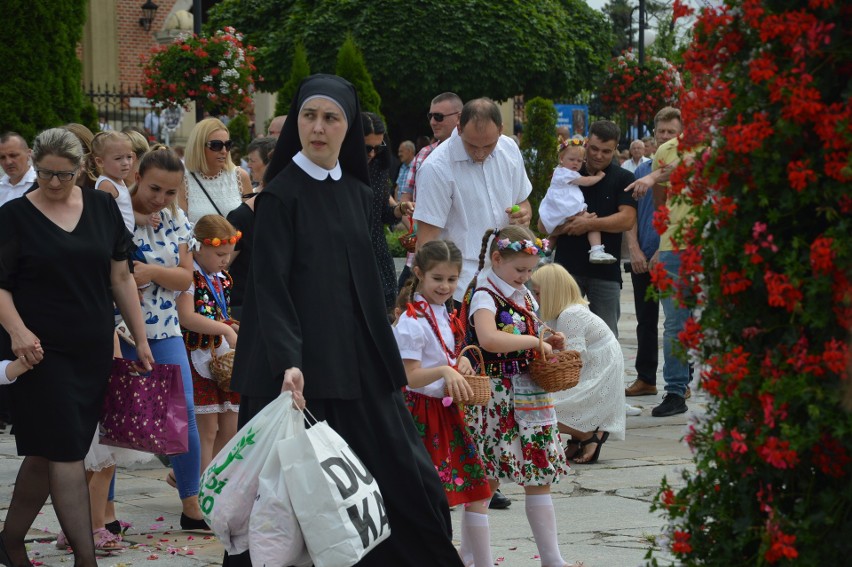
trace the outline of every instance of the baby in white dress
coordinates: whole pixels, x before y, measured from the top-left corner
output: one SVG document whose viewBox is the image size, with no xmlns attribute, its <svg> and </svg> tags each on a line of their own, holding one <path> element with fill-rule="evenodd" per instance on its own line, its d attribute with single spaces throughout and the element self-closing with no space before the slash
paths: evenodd
<svg viewBox="0 0 852 567">
<path fill-rule="evenodd" d="M 548 233 L 552 233 L 555 228 L 571 217 L 585 211 L 587 207 L 580 187 L 592 186 L 600 181 L 605 175 L 602 170 L 593 176 L 582 176 L 578 173 L 584 161 L 585 151 L 582 139 L 562 139 L 560 135 L 559 150 L 559 163 L 554 172 L 550 186 L 539 207 L 539 216 L 542 224 Z M 586 233 L 591 247 L 589 261 L 594 264 L 610 264 L 618 261 L 614 256 L 606 252 L 601 242 L 601 234 L 598 230 Z"/>
</svg>

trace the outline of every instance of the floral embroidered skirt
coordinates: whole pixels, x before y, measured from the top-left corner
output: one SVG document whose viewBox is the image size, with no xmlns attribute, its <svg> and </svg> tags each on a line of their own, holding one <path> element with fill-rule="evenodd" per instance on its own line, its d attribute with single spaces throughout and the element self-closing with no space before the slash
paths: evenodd
<svg viewBox="0 0 852 567">
<path fill-rule="evenodd" d="M 466 420 L 486 467 L 487 477 L 513 482 L 521 486 L 536 486 L 549 485 L 558 482 L 560 475 L 567 474 L 569 469 L 561 444 L 550 395 L 537 389 L 526 374 L 514 376 L 491 377 L 492 398 L 486 406 L 466 406 Z M 516 406 L 516 386 L 522 386 L 526 390 L 519 395 Z"/>
<path fill-rule="evenodd" d="M 192 376 L 195 414 L 204 414 L 232 412 L 239 412 L 240 396 L 238 392 L 226 392 L 220 389 L 214 380 L 205 377 L 199 374 L 190 359 L 190 364 Z"/>
<path fill-rule="evenodd" d="M 406 390 L 404 393 L 406 404 L 414 419 L 415 424 L 440 478 L 450 506 L 483 500 L 490 498 L 491 491 L 486 478 L 485 467 L 476 449 L 476 445 L 467 430 L 462 412 L 455 404 L 444 408 L 441 399 Z"/>
</svg>

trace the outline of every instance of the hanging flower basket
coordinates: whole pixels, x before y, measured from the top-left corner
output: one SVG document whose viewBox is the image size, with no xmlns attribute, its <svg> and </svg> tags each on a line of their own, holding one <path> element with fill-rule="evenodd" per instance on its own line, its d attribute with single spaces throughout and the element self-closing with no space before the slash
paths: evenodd
<svg viewBox="0 0 852 567">
<path fill-rule="evenodd" d="M 193 100 L 212 115 L 225 114 L 229 109 L 245 110 L 252 104 L 251 95 L 254 91 L 254 75 L 257 70 L 253 63 L 255 47 L 242 43 L 243 36 L 233 28 L 227 27 L 210 36 L 187 35 L 179 37 L 171 44 L 154 48 L 148 57 L 143 56 L 142 66 L 145 77 L 144 86 L 146 97 L 153 103 L 167 107 L 186 106 Z"/>
<path fill-rule="evenodd" d="M 638 115 L 644 121 L 648 121 L 664 106 L 677 106 L 683 87 L 680 72 L 664 58 L 646 56 L 643 64 L 640 68 L 638 57 L 632 50 L 627 50 L 621 55 L 613 59 L 610 63 L 601 93 L 604 108 L 612 112 L 626 113 L 630 116 Z"/>
</svg>

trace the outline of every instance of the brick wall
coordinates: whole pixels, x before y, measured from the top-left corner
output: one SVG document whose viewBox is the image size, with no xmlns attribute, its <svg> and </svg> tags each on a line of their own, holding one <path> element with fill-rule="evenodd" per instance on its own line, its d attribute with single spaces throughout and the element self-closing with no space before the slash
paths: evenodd
<svg viewBox="0 0 852 567">
<path fill-rule="evenodd" d="M 147 55 L 157 43 L 153 34 L 158 31 L 163 29 L 164 23 L 175 4 L 175 0 L 157 0 L 158 9 L 155 14 L 155 18 L 151 26 L 151 31 L 147 32 L 139 24 L 139 20 L 142 16 L 141 7 L 145 0 L 123 0 L 116 3 L 116 21 L 119 46 L 118 52 L 119 82 L 128 87 L 142 84 L 143 76 L 140 65 L 140 55 Z"/>
</svg>

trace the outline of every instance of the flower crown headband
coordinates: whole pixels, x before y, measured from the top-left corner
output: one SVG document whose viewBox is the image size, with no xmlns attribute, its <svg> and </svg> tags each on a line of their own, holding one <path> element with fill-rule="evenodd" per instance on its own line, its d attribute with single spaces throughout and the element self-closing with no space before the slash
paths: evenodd
<svg viewBox="0 0 852 567">
<path fill-rule="evenodd" d="M 242 231 L 237 231 L 236 234 L 230 237 L 221 239 L 219 238 L 206 238 L 200 241 L 196 239 L 194 233 L 191 239 L 189 245 L 190 250 L 200 251 L 202 244 L 215 247 L 230 244 L 235 244 L 242 238 Z"/>
<path fill-rule="evenodd" d="M 537 255 L 541 257 L 547 256 L 550 251 L 550 244 L 548 239 L 543 239 L 537 238 L 533 241 L 527 239 L 519 241 L 511 241 L 509 238 L 497 239 L 497 244 L 498 250 L 509 250 L 517 252 L 522 252 L 531 255 Z"/>
<path fill-rule="evenodd" d="M 585 140 L 580 138 L 564 138 L 564 136 L 560 134 L 558 137 L 558 153 L 569 147 L 584 147 L 585 143 Z"/>
</svg>

